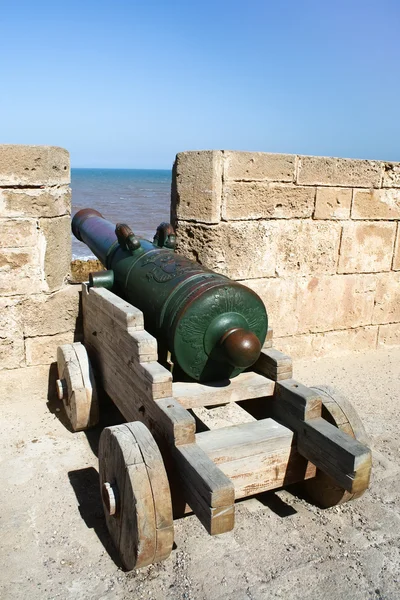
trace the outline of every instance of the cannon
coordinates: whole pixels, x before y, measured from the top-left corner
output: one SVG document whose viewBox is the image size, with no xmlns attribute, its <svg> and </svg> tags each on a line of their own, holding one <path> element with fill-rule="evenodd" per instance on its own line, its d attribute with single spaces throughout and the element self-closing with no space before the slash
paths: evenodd
<svg viewBox="0 0 400 600">
<path fill-rule="evenodd" d="M 146 330 L 155 335 L 160 342 L 166 344 L 171 353 L 173 361 L 190 377 L 199 381 L 208 381 L 235 376 L 258 360 L 268 329 L 267 314 L 263 303 L 255 292 L 184 257 L 173 253 L 175 236 L 171 226 L 163 223 L 158 227 L 153 243 L 135 236 L 131 229 L 125 224 L 114 225 L 104 219 L 100 213 L 91 209 L 83 209 L 74 216 L 72 223 L 73 234 L 80 240 L 84 241 L 106 267 L 108 271 L 92 275 L 90 282 L 93 286 L 107 287 L 139 308 L 144 314 Z"/>
<path fill-rule="evenodd" d="M 96 211 L 85 209 L 76 214 L 71 227 L 76 236 L 90 247 L 103 264 L 106 270 L 91 274 L 82 287 L 84 341 L 58 347 L 58 393 L 74 431 L 84 430 L 97 424 L 99 417 L 98 391 L 104 390 L 122 413 L 125 423 L 104 428 L 100 435 L 99 450 L 100 491 L 108 530 L 125 569 L 139 568 L 165 559 L 170 555 L 174 540 L 174 520 L 192 511 L 212 536 L 234 528 L 235 501 L 291 484 L 312 501 L 326 507 L 357 498 L 368 488 L 371 469 L 371 453 L 361 420 L 350 403 L 325 385 L 310 389 L 293 378 L 291 358 L 272 347 L 272 333 L 262 301 L 251 290 L 174 253 L 175 235 L 171 226 L 164 223 L 157 230 L 153 242 L 138 238 L 127 225 L 113 226 Z"/>
</svg>

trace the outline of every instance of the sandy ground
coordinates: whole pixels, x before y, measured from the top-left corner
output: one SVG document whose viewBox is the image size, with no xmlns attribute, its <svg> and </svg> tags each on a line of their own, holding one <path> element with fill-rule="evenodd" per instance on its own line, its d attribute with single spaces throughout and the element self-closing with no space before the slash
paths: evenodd
<svg viewBox="0 0 400 600">
<path fill-rule="evenodd" d="M 400 348 L 337 359 L 297 362 L 294 377 L 308 385 L 319 383 L 334 385 L 354 402 L 371 438 L 374 457 L 373 477 L 370 490 L 358 501 L 323 511 L 283 490 L 238 503 L 235 531 L 215 537 L 209 537 L 194 515 L 175 522 L 176 548 L 164 563 L 127 573 L 120 568 L 106 529 L 99 497 L 96 448 L 99 432 L 71 434 L 62 424 L 57 403 L 36 397 L 12 404 L 1 397 L 2 436 L 0 442 L 1 457 L 0 470 L 1 484 L 0 595 L 1 599 L 140 599 L 247 599 L 256 600 L 274 598 L 312 600 L 366 599 L 395 600 L 400 599 L 400 417 Z M 113 413 L 103 417 L 109 425 Z"/>
</svg>

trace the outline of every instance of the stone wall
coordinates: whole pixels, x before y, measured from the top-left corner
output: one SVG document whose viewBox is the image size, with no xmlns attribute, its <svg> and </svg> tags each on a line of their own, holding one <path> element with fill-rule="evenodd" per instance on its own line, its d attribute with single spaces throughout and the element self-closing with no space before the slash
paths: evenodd
<svg viewBox="0 0 400 600">
<path fill-rule="evenodd" d="M 59 344 L 73 341 L 76 335 L 79 310 L 79 286 L 67 285 L 71 261 L 71 243 L 70 224 L 71 202 L 69 154 L 64 149 L 55 147 L 0 145 L 0 380 L 3 392 L 9 399 L 16 393 L 28 393 L 47 385 L 49 364 L 56 360 L 56 349 Z"/>
<path fill-rule="evenodd" d="M 178 153 L 174 167 L 171 212 L 178 235 L 178 251 L 225 275 L 242 282 L 256 291 L 264 299 L 274 331 L 274 346 L 296 357 L 314 357 L 400 344 L 400 163 L 260 153 L 216 151 Z"/>
</svg>

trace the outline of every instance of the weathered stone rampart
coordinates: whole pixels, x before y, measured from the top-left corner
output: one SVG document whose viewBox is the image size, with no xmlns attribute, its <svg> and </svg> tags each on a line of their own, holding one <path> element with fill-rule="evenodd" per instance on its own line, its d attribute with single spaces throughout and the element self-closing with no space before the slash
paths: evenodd
<svg viewBox="0 0 400 600">
<path fill-rule="evenodd" d="M 254 289 L 264 299 L 274 331 L 274 346 L 294 356 L 314 357 L 400 344 L 400 163 L 261 153 L 221 151 L 197 151 L 178 154 L 174 167 L 171 213 L 178 235 L 178 251 Z"/>
<path fill-rule="evenodd" d="M 261 295 L 266 304 L 273 328 L 276 347 L 294 356 L 319 356 L 400 344 L 400 163 L 238 152 L 205 151 L 180 153 L 175 162 L 171 211 L 178 233 L 179 251 L 224 274 L 246 283 Z M 85 277 L 83 266 L 74 264 L 72 278 L 70 223 L 71 202 L 69 156 L 64 149 L 52 147 L 2 145 L 0 152 L 0 385 L 7 398 L 35 393 L 48 384 L 50 364 L 55 360 L 57 346 L 80 338 L 79 285 L 69 285 L 68 281 L 78 281 Z"/>
<path fill-rule="evenodd" d="M 0 145 L 0 380 L 3 393 L 9 398 L 17 395 L 33 393 L 42 386 L 47 386 L 49 364 L 55 361 L 57 345 L 73 341 L 79 330 L 79 286 L 72 286 L 67 283 L 71 261 L 71 243 L 70 224 L 71 202 L 69 154 L 65 149 L 55 147 Z"/>
</svg>

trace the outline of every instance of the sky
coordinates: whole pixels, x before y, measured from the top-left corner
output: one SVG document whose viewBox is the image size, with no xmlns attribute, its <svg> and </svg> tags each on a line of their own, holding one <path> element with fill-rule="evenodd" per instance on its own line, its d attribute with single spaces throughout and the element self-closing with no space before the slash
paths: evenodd
<svg viewBox="0 0 400 600">
<path fill-rule="evenodd" d="M 400 0 L 298 0 L 274 1 L 200 0 L 128 0 L 0 1 L 0 143 L 58 145 L 70 151 L 72 167 L 171 168 L 176 152 L 201 149 L 223 149 L 307 154 L 400 161 Z"/>
</svg>

